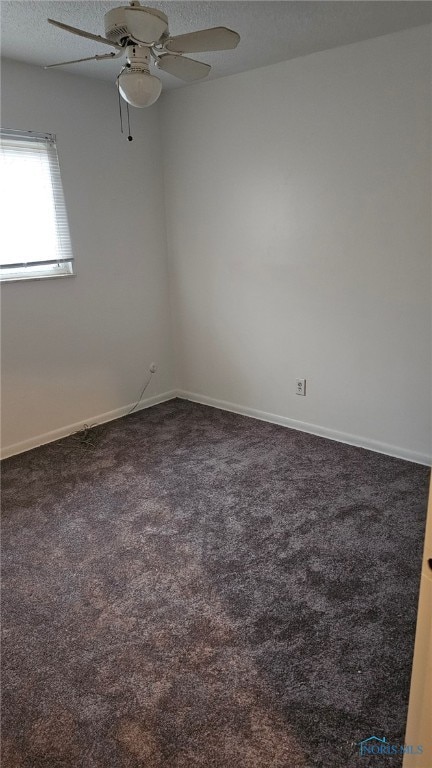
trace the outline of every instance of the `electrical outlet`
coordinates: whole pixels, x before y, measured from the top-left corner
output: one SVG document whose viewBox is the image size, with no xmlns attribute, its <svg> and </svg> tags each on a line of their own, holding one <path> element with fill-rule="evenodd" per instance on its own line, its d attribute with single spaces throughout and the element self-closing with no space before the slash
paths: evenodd
<svg viewBox="0 0 432 768">
<path fill-rule="evenodd" d="M 151 373 L 155 373 L 157 369 L 157 364 L 153 362 L 150 365 L 149 369 Z"/>
<path fill-rule="evenodd" d="M 306 379 L 296 379 L 296 394 L 299 395 L 305 396 L 306 394 Z"/>
</svg>

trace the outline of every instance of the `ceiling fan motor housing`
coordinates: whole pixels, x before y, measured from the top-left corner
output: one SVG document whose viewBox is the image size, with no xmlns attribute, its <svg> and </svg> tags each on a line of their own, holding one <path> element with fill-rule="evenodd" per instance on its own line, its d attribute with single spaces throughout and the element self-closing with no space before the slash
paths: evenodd
<svg viewBox="0 0 432 768">
<path fill-rule="evenodd" d="M 168 17 L 163 13 L 153 8 L 141 6 L 137 3 L 133 3 L 128 7 L 119 7 L 107 12 L 104 17 L 105 33 L 106 38 L 118 44 L 123 44 L 124 41 L 134 37 L 135 26 L 139 31 L 139 35 L 138 42 L 150 45 L 157 43 L 163 35 L 168 32 Z"/>
</svg>

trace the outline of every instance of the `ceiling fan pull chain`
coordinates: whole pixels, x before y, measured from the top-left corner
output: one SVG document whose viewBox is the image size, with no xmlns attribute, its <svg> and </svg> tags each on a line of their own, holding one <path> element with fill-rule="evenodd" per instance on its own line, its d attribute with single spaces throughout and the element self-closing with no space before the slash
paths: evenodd
<svg viewBox="0 0 432 768">
<path fill-rule="evenodd" d="M 123 126 L 122 103 L 120 91 L 118 88 L 118 101 L 119 107 L 120 123 L 121 133 L 124 134 Z M 131 136 L 130 123 L 130 117 L 129 106 L 126 101 L 127 120 L 128 126 L 128 141 L 132 141 L 133 137 Z"/>
<path fill-rule="evenodd" d="M 120 92 L 118 88 L 118 100 L 119 108 L 120 122 L 121 132 L 123 135 L 123 123 L 122 116 L 121 99 Z M 117 87 L 118 85 L 118 77 L 117 79 Z"/>
<path fill-rule="evenodd" d="M 130 120 L 129 105 L 127 101 L 126 103 L 127 112 L 128 128 L 128 141 L 132 141 L 133 139 L 133 137 L 131 135 L 130 124 Z"/>
</svg>

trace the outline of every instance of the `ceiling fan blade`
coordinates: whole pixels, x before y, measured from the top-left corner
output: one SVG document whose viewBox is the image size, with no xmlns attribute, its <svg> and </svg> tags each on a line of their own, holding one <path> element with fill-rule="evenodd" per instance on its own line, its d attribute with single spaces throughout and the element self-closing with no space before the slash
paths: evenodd
<svg viewBox="0 0 432 768">
<path fill-rule="evenodd" d="M 185 58 L 179 55 L 166 54 L 159 57 L 156 63 L 158 68 L 174 76 L 187 82 L 191 82 L 205 77 L 211 69 L 210 65 L 191 59 Z"/>
<path fill-rule="evenodd" d="M 54 64 L 44 66 L 44 70 L 45 69 L 61 66 L 68 64 L 78 63 L 80 62 L 94 60 L 112 59 L 117 57 L 116 53 L 112 52 L 112 53 L 97 55 L 76 60 L 66 61 Z"/>
<path fill-rule="evenodd" d="M 87 32 L 55 20 L 48 18 L 47 21 L 51 24 L 64 30 L 85 38 L 93 40 L 97 42 L 105 44 L 118 49 L 122 49 L 122 46 L 105 38 L 104 37 Z"/>
<path fill-rule="evenodd" d="M 173 37 L 168 39 L 165 45 L 166 50 L 177 53 L 191 53 L 234 49 L 241 39 L 239 34 L 225 27 L 215 27 Z"/>
</svg>

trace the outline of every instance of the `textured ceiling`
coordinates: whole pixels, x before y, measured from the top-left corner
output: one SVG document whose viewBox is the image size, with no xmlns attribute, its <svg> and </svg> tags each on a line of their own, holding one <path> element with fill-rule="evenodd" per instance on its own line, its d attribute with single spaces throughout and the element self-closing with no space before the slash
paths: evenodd
<svg viewBox="0 0 432 768">
<path fill-rule="evenodd" d="M 168 15 L 171 35 L 175 35 L 212 26 L 223 25 L 238 31 L 242 37 L 239 46 L 233 51 L 194 55 L 213 66 L 209 79 L 244 71 L 319 51 L 397 31 L 430 22 L 432 18 L 432 3 L 398 0 L 393 2 L 360 0 L 356 2 L 314 0 L 271 2 L 273 1 L 225 2 L 213 0 L 209 2 L 172 0 L 153 4 Z M 106 11 L 119 6 L 122 2 L 106 2 L 102 0 L 83 0 L 68 2 L 61 0 L 39 0 L 32 2 L 25 0 L 2 0 L 0 6 L 2 56 L 40 65 L 107 52 L 107 47 L 72 35 L 48 24 L 45 20 L 50 17 L 104 36 L 103 16 Z M 115 61 L 89 62 L 63 67 L 67 71 L 106 79 L 114 80 L 121 66 L 120 60 Z M 164 73 L 160 73 L 165 88 L 181 86 L 182 82 Z"/>
</svg>

